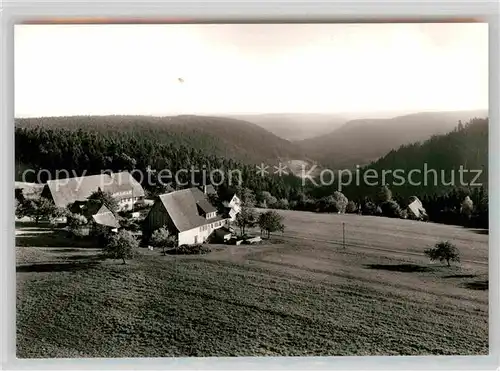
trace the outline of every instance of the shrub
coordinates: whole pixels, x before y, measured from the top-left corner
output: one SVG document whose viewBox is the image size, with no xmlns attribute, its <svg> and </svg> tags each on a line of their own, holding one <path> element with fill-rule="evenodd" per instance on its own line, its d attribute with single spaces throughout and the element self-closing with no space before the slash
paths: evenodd
<svg viewBox="0 0 500 371">
<path fill-rule="evenodd" d="M 40 197 L 36 199 L 26 199 L 23 201 L 18 201 L 16 208 L 16 216 L 20 217 L 24 217 L 26 216 L 32 218 L 37 225 L 41 219 L 45 219 L 49 220 L 55 215 L 59 212 L 59 211 L 53 203 L 44 197 Z"/>
<path fill-rule="evenodd" d="M 211 250 L 208 246 L 196 244 L 197 245 L 187 245 L 185 244 L 178 247 L 168 250 L 167 251 L 168 254 L 175 255 L 189 255 L 206 254 L 210 252 L 211 252 Z"/>
<path fill-rule="evenodd" d="M 363 205 L 362 210 L 362 214 L 365 215 L 376 215 L 377 211 L 377 207 L 376 204 L 370 201 L 368 201 Z"/>
<path fill-rule="evenodd" d="M 263 208 L 273 208 L 278 206 L 276 205 L 278 202 L 277 198 L 273 196 L 270 192 L 266 191 L 262 191 L 258 196 L 259 206 Z"/>
<path fill-rule="evenodd" d="M 274 208 L 286 210 L 290 208 L 289 201 L 286 199 L 279 199 L 273 206 Z"/>
<path fill-rule="evenodd" d="M 129 216 L 131 215 L 125 216 L 123 216 L 120 212 L 119 223 L 121 227 L 122 228 L 128 230 L 132 232 L 137 232 L 141 231 L 141 226 L 142 220 L 138 219 L 133 219 Z"/>
<path fill-rule="evenodd" d="M 384 202 L 380 205 L 380 206 L 382 213 L 382 215 L 387 217 L 394 218 L 399 218 L 401 215 L 401 211 L 399 206 L 397 202 L 396 202 L 392 200 Z"/>
<path fill-rule="evenodd" d="M 348 213 L 356 213 L 358 211 L 358 207 L 354 201 L 349 201 L 347 204 L 345 212 Z"/>
<path fill-rule="evenodd" d="M 71 234 L 75 237 L 81 237 L 85 236 L 88 228 L 88 221 L 86 217 L 82 215 L 68 212 L 66 216 L 67 226 Z"/>
<path fill-rule="evenodd" d="M 164 255 L 165 253 L 165 248 L 170 247 L 174 247 L 176 244 L 176 239 L 174 235 L 171 235 L 166 227 L 162 227 L 154 231 L 151 237 L 151 242 L 154 247 L 161 247 L 163 252 Z"/>
<path fill-rule="evenodd" d="M 450 261 L 455 262 L 460 262 L 459 252 L 455 245 L 454 245 L 448 241 L 442 241 L 437 243 L 434 248 L 427 249 L 424 251 L 425 255 L 429 257 L 432 262 L 438 260 L 441 262 L 446 261 L 448 266 L 450 266 Z"/>
<path fill-rule="evenodd" d="M 386 186 L 384 184 L 379 190 L 376 196 L 378 203 L 382 203 L 393 200 L 392 199 L 392 193 L 390 189 Z"/>
</svg>

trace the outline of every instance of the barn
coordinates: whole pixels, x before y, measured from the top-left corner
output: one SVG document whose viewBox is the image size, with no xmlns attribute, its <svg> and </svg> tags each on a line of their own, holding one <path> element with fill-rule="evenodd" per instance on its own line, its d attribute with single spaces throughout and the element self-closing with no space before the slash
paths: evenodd
<svg viewBox="0 0 500 371">
<path fill-rule="evenodd" d="M 147 216 L 144 222 L 143 235 L 146 241 L 149 239 L 154 231 L 165 226 L 169 231 L 177 236 L 178 245 L 189 244 L 197 244 L 206 242 L 216 229 L 222 228 L 227 222 L 227 218 L 218 214 L 216 208 L 208 201 L 207 197 L 202 191 L 197 188 L 190 188 L 165 194 L 158 196 L 153 206 Z"/>
<path fill-rule="evenodd" d="M 90 195 L 100 189 L 105 192 L 109 192 L 118 202 L 120 210 L 128 210 L 132 209 L 134 204 L 143 202 L 145 194 L 142 187 L 132 176 L 129 172 L 122 172 L 118 173 L 93 175 L 88 176 L 49 180 L 44 187 L 41 193 L 42 196 L 52 200 L 57 207 L 65 207 L 73 203 L 78 201 L 82 202 L 87 200 Z"/>
</svg>

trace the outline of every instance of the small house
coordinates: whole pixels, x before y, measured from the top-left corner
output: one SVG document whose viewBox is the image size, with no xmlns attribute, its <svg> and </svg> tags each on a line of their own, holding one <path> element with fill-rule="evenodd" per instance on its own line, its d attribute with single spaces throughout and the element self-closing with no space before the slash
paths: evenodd
<svg viewBox="0 0 500 371">
<path fill-rule="evenodd" d="M 85 216 L 88 222 L 87 226 L 81 228 L 86 230 L 84 234 L 91 235 L 98 234 L 103 231 L 110 232 L 117 232 L 120 225 L 114 214 L 104 205 L 100 202 L 88 201 L 86 202 L 77 202 L 72 205 L 72 212 Z"/>
<path fill-rule="evenodd" d="M 144 222 L 143 228 L 143 235 L 146 241 L 152 235 L 154 231 L 160 228 L 165 227 L 177 236 L 178 245 L 189 244 L 199 244 L 207 241 L 214 231 L 225 226 L 227 218 L 218 214 L 216 209 L 208 200 L 206 195 L 199 188 L 190 188 L 165 194 L 158 196 L 153 206 L 149 212 Z"/>
<path fill-rule="evenodd" d="M 422 202 L 416 197 L 414 196 L 410 198 L 410 202 L 407 209 L 408 214 L 411 219 L 421 220 L 427 218 L 427 214 L 425 208 L 424 209 Z"/>
<path fill-rule="evenodd" d="M 234 221 L 235 220 L 237 215 L 241 210 L 241 201 L 237 196 L 236 194 L 232 194 L 224 200 L 223 201 L 223 206 L 225 207 L 226 211 L 227 214 L 230 221 Z"/>
</svg>

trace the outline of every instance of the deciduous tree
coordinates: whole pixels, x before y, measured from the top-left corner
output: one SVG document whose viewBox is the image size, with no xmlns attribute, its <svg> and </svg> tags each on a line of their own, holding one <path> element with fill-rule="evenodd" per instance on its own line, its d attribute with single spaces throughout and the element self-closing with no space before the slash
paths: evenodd
<svg viewBox="0 0 500 371">
<path fill-rule="evenodd" d="M 443 241 L 436 244 L 434 248 L 427 249 L 423 252 L 431 259 L 429 260 L 434 261 L 438 260 L 441 262 L 446 261 L 448 266 L 450 266 L 450 262 L 460 262 L 459 252 L 455 245 L 454 245 L 448 241 Z"/>
<path fill-rule="evenodd" d="M 270 233 L 278 231 L 284 232 L 283 218 L 278 212 L 274 211 L 268 211 L 259 215 L 258 222 L 259 228 L 260 226 L 261 232 L 266 230 L 268 239 L 270 237 Z"/>
<path fill-rule="evenodd" d="M 139 243 L 135 237 L 131 233 L 127 231 L 122 230 L 117 233 L 110 236 L 104 248 L 104 255 L 109 258 L 114 259 L 122 259 L 124 265 L 126 263 L 126 259 L 132 259 L 136 254 Z"/>
</svg>

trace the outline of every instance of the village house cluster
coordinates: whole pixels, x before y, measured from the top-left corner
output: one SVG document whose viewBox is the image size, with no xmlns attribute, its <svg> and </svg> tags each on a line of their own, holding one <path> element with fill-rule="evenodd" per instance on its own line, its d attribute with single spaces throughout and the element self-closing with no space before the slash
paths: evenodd
<svg viewBox="0 0 500 371">
<path fill-rule="evenodd" d="M 219 196 L 212 185 L 176 190 L 160 195 L 153 199 L 146 199 L 144 190 L 140 183 L 135 180 L 129 172 L 94 175 L 56 180 L 51 180 L 42 185 L 38 184 L 16 182 L 16 190 L 26 198 L 31 199 L 42 197 L 51 201 L 57 208 L 68 208 L 73 212 L 84 216 L 89 222 L 88 229 L 97 228 L 104 228 L 116 233 L 120 227 L 120 223 L 115 214 L 104 204 L 88 198 L 96 192 L 101 191 L 110 194 L 117 202 L 119 212 L 129 212 L 130 218 L 137 218 L 140 214 L 134 210 L 139 209 L 144 210 L 150 208 L 142 223 L 143 241 L 147 241 L 157 229 L 166 227 L 169 232 L 175 236 L 178 245 L 204 243 L 210 240 L 227 241 L 231 238 L 231 229 L 230 225 L 241 209 L 241 202 L 235 193 Z M 210 200 L 212 195 L 219 197 L 221 205 L 218 209 Z"/>
</svg>

